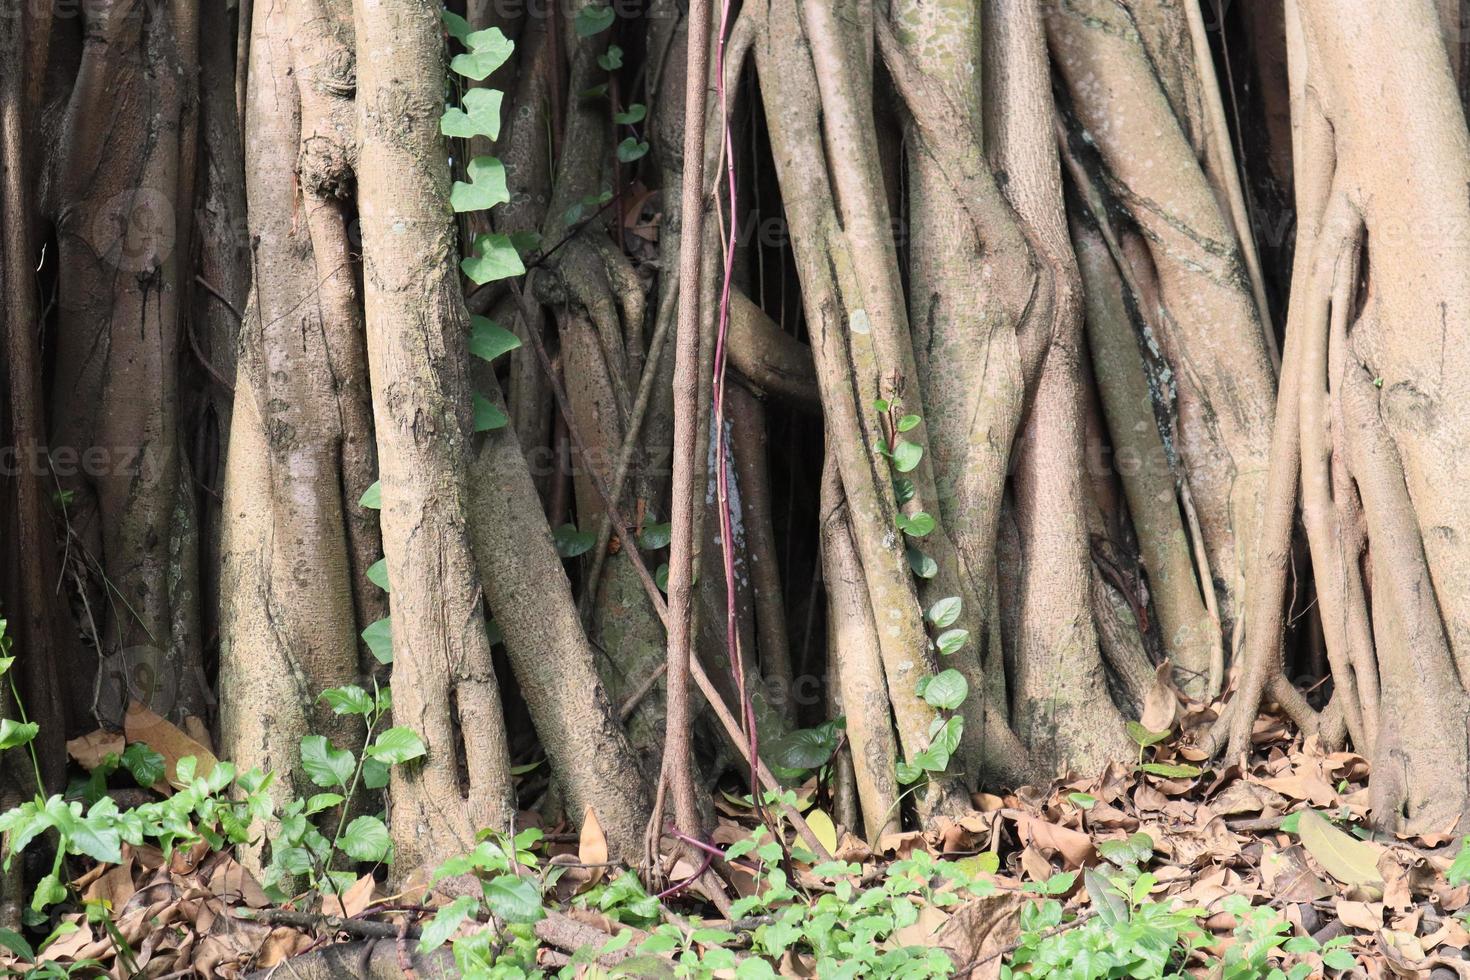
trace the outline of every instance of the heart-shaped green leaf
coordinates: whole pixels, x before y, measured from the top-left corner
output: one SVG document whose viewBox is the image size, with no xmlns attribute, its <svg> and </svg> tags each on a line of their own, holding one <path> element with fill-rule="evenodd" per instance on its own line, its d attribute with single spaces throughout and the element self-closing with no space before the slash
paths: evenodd
<svg viewBox="0 0 1470 980">
<path fill-rule="evenodd" d="M 649 143 L 632 137 L 628 137 L 621 141 L 616 150 L 619 161 L 625 163 L 631 163 L 646 155 L 649 149 Z"/>
<path fill-rule="evenodd" d="M 504 166 L 498 159 L 488 156 L 479 156 L 468 162 L 467 173 L 471 182 L 456 181 L 451 191 L 450 202 L 454 211 L 458 213 L 485 210 L 510 200 Z"/>
<path fill-rule="evenodd" d="M 540 893 L 532 880 L 508 875 L 499 875 L 486 882 L 483 889 L 486 901 L 498 917 L 512 923 L 534 923 L 544 917 Z"/>
<path fill-rule="evenodd" d="M 366 570 L 365 574 L 370 582 L 387 592 L 391 592 L 386 565 L 386 558 L 377 561 Z"/>
<path fill-rule="evenodd" d="M 615 14 L 611 6 L 593 4 L 582 8 L 577 14 L 575 20 L 575 29 L 578 36 L 584 38 L 595 36 L 611 26 L 615 18 Z"/>
<path fill-rule="evenodd" d="M 485 88 L 473 88 L 466 92 L 462 99 L 462 108 L 452 107 L 446 110 L 441 119 L 441 132 L 447 137 L 468 138 L 483 136 L 492 139 L 498 138 L 500 128 L 503 94 L 500 90 Z"/>
<path fill-rule="evenodd" d="M 522 340 L 512 332 L 483 316 L 471 315 L 472 330 L 468 345 L 471 354 L 492 362 L 501 355 L 522 346 Z"/>
<path fill-rule="evenodd" d="M 493 403 L 477 393 L 473 395 L 474 427 L 475 432 L 489 431 L 501 428 L 508 424 L 508 419 L 504 411 Z"/>
<path fill-rule="evenodd" d="M 0 723 L 0 750 L 14 748 L 28 743 L 34 739 L 39 729 L 39 725 L 33 722 L 27 723 L 22 723 L 9 719 L 2 719 Z"/>
<path fill-rule="evenodd" d="M 937 601 L 930 608 L 926 614 L 926 618 L 930 624 L 939 629 L 945 629 L 952 625 L 958 618 L 962 609 L 962 601 L 960 597 L 949 597 Z"/>
<path fill-rule="evenodd" d="M 566 523 L 553 530 L 553 538 L 558 552 L 562 558 L 571 558 L 579 556 L 591 549 L 596 542 L 596 534 L 590 531 L 584 532 L 578 530 L 574 525 Z"/>
<path fill-rule="evenodd" d="M 461 39 L 468 51 L 453 58 L 449 66 L 453 72 L 478 81 L 486 78 L 508 59 L 513 49 L 512 43 L 499 28 L 493 27 L 466 35 Z"/>
<path fill-rule="evenodd" d="M 483 234 L 477 237 L 475 244 L 476 254 L 462 261 L 461 268 L 467 277 L 479 285 L 524 274 L 525 268 L 517 251 L 508 236 L 501 234 Z"/>
<path fill-rule="evenodd" d="M 379 663 L 390 665 L 393 661 L 393 651 L 391 631 L 391 617 L 385 617 L 371 624 L 361 632 L 361 637 Z"/>
</svg>

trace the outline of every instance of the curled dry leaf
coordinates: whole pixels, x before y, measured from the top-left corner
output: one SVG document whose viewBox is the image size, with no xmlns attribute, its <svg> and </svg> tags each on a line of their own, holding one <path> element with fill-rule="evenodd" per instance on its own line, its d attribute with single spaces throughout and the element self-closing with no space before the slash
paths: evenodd
<svg viewBox="0 0 1470 980">
<path fill-rule="evenodd" d="M 1154 682 L 1145 696 L 1139 722 L 1145 728 L 1152 732 L 1163 732 L 1171 730 L 1177 717 L 1178 701 L 1172 679 L 1172 667 L 1166 659 L 1156 670 Z"/>
<path fill-rule="evenodd" d="M 607 864 L 609 852 L 607 840 L 593 808 L 589 805 L 585 810 L 580 834 L 578 856 L 582 864 L 592 866 L 585 869 L 588 873 L 588 884 L 594 884 L 602 879 L 606 873 L 606 868 L 599 866 Z"/>
</svg>

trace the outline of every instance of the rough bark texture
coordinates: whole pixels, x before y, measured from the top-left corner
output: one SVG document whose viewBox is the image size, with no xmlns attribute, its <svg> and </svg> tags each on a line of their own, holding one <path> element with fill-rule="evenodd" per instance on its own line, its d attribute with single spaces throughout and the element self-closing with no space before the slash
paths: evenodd
<svg viewBox="0 0 1470 980">
<path fill-rule="evenodd" d="M 514 809 L 505 731 L 470 536 L 467 466 L 471 405 L 466 346 L 469 323 L 455 265 L 456 249 L 448 201 L 448 169 L 439 132 L 444 54 L 436 7 L 425 0 L 387 4 L 355 0 L 353 11 L 358 54 L 359 122 L 358 199 L 362 230 L 367 339 L 382 496 L 382 529 L 390 585 L 394 660 L 394 719 L 420 733 L 429 751 L 423 762 L 394 768 L 391 785 L 393 838 L 403 868 L 431 865 L 472 845 L 478 828 L 509 829 Z"/>
<path fill-rule="evenodd" d="M 381 592 L 366 579 L 353 539 L 351 515 L 372 478 L 358 458 L 372 458 L 371 426 L 366 414 L 367 364 L 354 276 L 345 253 L 345 229 L 322 172 L 314 176 L 299 169 L 312 161 L 337 159 L 336 182 L 350 185 L 348 158 L 356 143 L 349 120 L 329 135 L 315 106 L 331 83 L 352 89 L 351 23 L 331 19 L 306 0 L 259 10 L 253 20 L 252 58 L 246 115 L 247 183 L 254 276 L 241 334 L 235 404 L 224 492 L 221 682 L 231 694 L 221 706 L 221 746 L 239 765 L 282 772 L 277 791 L 285 798 L 310 786 L 299 770 L 299 739 L 315 731 L 344 747 L 355 747 L 363 736 L 317 701 L 322 690 L 359 679 L 358 632 L 373 620 L 360 618 L 354 596 Z M 327 75 L 325 26 L 339 30 L 333 50 L 337 73 Z M 363 534 L 377 551 L 375 528 L 369 523 Z M 368 609 L 384 604 L 375 598 L 363 600 Z M 303 199 L 302 186 L 316 188 Z"/>
</svg>

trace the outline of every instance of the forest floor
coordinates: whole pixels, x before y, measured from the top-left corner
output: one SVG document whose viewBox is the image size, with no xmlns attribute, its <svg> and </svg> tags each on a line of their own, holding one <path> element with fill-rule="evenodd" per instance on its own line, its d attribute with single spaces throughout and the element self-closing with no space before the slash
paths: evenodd
<svg viewBox="0 0 1470 980">
<path fill-rule="evenodd" d="M 1470 850 L 1452 833 L 1404 838 L 1368 831 L 1368 763 L 1352 752 L 1327 752 L 1270 713 L 1256 721 L 1253 756 L 1241 764 L 1214 766 L 1178 735 L 1209 716 L 1208 709 L 1178 707 L 1155 731 L 1133 723 L 1139 764 L 1000 796 L 976 793 L 973 812 L 867 842 L 826 819 L 826 792 L 814 777 L 794 794 L 834 861 L 822 862 L 794 841 L 774 842 L 745 796 L 718 792 L 711 840 L 724 851 L 716 866 L 737 900 L 722 913 L 694 886 L 660 900 L 645 890 L 632 870 L 612 864 L 595 818 L 578 834 L 528 822 L 515 837 L 489 836 L 457 867 L 441 869 L 438 883 L 419 869 L 395 892 L 384 891 L 384 867 L 284 901 L 271 899 L 227 847 L 122 846 L 120 863 L 94 863 L 70 883 L 71 899 L 53 907 L 51 943 L 40 952 L 1 930 L 0 975 L 149 977 L 518 976 L 949 976 L 1469 977 Z M 207 745 L 155 717 L 148 727 L 73 741 L 73 761 L 86 769 L 142 740 L 174 766 L 182 752 L 207 753 Z M 460 871 L 480 876 L 487 905 L 464 899 Z M 676 881 L 698 875 L 680 858 L 669 874 Z M 516 886 L 530 886 L 531 907 L 516 906 Z"/>
</svg>

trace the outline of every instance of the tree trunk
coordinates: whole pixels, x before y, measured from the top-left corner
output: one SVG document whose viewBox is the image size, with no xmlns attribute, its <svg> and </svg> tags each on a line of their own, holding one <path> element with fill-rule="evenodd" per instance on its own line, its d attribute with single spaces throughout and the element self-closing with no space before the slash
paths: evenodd
<svg viewBox="0 0 1470 980">
<path fill-rule="evenodd" d="M 467 468 L 471 429 L 467 342 L 469 323 L 455 265 L 456 250 L 448 199 L 448 170 L 439 129 L 444 54 L 436 7 L 424 0 L 385 5 L 359 0 L 353 4 L 358 61 L 359 119 L 358 202 L 362 230 L 367 341 L 382 498 L 382 530 L 391 592 L 395 722 L 415 729 L 429 749 L 423 761 L 394 768 L 390 787 L 393 840 L 401 869 L 432 865 L 471 846 L 478 828 L 511 829 L 514 812 L 506 737 L 468 523 L 470 501 Z"/>
</svg>

